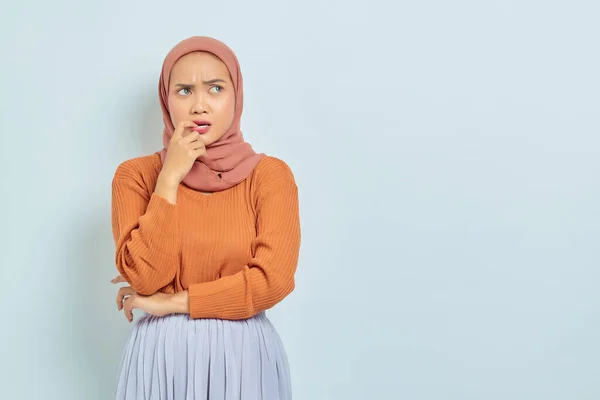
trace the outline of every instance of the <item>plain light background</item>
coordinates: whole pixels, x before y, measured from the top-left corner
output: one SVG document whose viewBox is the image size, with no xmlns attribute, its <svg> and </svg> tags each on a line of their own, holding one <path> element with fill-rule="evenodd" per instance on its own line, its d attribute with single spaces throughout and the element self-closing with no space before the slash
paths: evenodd
<svg viewBox="0 0 600 400">
<path fill-rule="evenodd" d="M 293 168 L 301 193 L 303 243 L 295 293 L 269 313 L 286 344 L 292 368 L 295 399 L 528 400 L 579 400 L 600 398 L 600 293 L 599 289 L 600 193 L 600 57 L 598 49 L 600 7 L 596 1 L 444 1 L 294 2 L 272 1 L 107 1 L 95 2 L 23 0 L 1 5 L 0 107 L 2 140 L 1 252 L 0 385 L 3 399 L 112 399 L 122 350 L 131 326 L 115 306 L 116 287 L 108 282 L 116 273 L 110 223 L 110 184 L 115 168 L 123 160 L 160 150 L 162 122 L 157 99 L 157 84 L 163 56 L 180 40 L 193 35 L 211 35 L 229 44 L 239 56 L 245 81 L 244 137 L 258 150 L 282 158 Z"/>
</svg>

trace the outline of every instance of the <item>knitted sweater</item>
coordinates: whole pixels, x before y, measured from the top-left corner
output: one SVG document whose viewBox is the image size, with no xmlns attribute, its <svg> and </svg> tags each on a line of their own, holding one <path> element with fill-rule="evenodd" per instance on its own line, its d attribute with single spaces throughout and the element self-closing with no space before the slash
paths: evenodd
<svg viewBox="0 0 600 400">
<path fill-rule="evenodd" d="M 287 164 L 276 158 L 267 156 L 262 159 L 248 178 L 233 188 L 207 195 L 193 190 L 182 184 L 178 186 L 177 205 L 153 193 L 161 167 L 160 156 L 154 154 L 125 161 L 117 169 L 112 182 L 112 219 L 113 235 L 116 245 L 116 265 L 119 272 L 136 292 L 147 296 L 157 292 L 172 293 L 188 289 L 191 318 L 246 319 L 272 307 L 288 295 L 294 288 L 294 278 L 300 251 L 300 233 L 298 191 L 293 175 Z"/>
</svg>

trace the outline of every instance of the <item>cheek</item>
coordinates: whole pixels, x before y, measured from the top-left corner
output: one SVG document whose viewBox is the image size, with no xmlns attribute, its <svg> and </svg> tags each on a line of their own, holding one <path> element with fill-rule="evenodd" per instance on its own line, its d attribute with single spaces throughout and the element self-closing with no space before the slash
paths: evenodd
<svg viewBox="0 0 600 400">
<path fill-rule="evenodd" d="M 169 115 L 170 113 L 171 121 L 175 127 L 176 126 L 178 122 L 182 120 L 182 110 L 184 110 L 180 101 L 175 100 L 170 97 L 168 101 Z"/>
<path fill-rule="evenodd" d="M 223 105 L 222 106 L 222 111 L 223 121 L 227 127 L 229 127 L 233 121 L 233 119 L 235 112 L 235 98 L 232 96 L 228 96 L 224 101 Z"/>
</svg>

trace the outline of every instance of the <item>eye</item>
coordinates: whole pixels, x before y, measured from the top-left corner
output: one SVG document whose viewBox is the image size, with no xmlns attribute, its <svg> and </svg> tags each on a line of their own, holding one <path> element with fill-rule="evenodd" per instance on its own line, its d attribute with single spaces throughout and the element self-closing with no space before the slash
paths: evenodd
<svg viewBox="0 0 600 400">
<path fill-rule="evenodd" d="M 215 85 L 211 87 L 210 90 L 211 91 L 214 93 L 218 93 L 222 91 L 223 89 L 223 87 L 219 85 Z"/>
<path fill-rule="evenodd" d="M 180 89 L 177 93 L 184 96 L 189 94 L 190 93 L 190 89 L 188 88 L 184 88 Z"/>
</svg>

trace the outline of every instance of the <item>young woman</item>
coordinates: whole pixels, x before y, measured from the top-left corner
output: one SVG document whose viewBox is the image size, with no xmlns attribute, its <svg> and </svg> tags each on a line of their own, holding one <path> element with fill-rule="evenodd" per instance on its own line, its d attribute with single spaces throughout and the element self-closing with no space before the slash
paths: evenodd
<svg viewBox="0 0 600 400">
<path fill-rule="evenodd" d="M 125 349 L 116 392 L 116 399 L 140 400 L 145 399 L 243 399 L 287 400 L 291 398 L 290 374 L 285 351 L 278 334 L 265 315 L 265 311 L 284 299 L 293 289 L 300 246 L 300 230 L 297 186 L 290 168 L 281 159 L 256 153 L 243 138 L 240 127 L 243 104 L 242 76 L 236 55 L 222 42 L 206 37 L 191 37 L 177 44 L 164 59 L 159 85 L 159 94 L 164 124 L 162 151 L 123 162 L 117 169 L 113 180 L 112 223 L 116 249 L 116 263 L 119 274 L 112 282 L 126 282 L 117 295 L 117 305 L 131 323 L 133 308 L 145 312 L 135 323 Z"/>
</svg>

